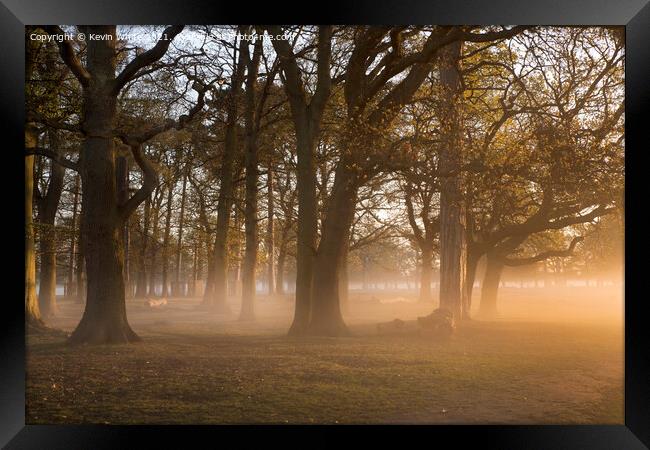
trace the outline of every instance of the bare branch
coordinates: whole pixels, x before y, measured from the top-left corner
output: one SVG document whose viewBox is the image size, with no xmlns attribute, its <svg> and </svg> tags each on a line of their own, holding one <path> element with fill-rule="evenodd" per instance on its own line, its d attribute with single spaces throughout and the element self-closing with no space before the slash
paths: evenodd
<svg viewBox="0 0 650 450">
<path fill-rule="evenodd" d="M 55 40 L 59 48 L 59 52 L 65 64 L 69 67 L 71 71 L 83 87 L 87 86 L 90 80 L 90 75 L 76 55 L 71 41 L 67 39 L 64 39 L 64 31 L 58 26 L 42 26 L 41 28 L 51 35 L 58 35 L 61 37 Z"/>
<path fill-rule="evenodd" d="M 162 133 L 172 129 L 180 130 L 186 126 L 202 110 L 205 103 L 205 95 L 212 83 L 205 86 L 201 81 L 194 77 L 190 77 L 194 82 L 192 88 L 198 92 L 198 96 L 196 104 L 190 110 L 187 115 L 181 115 L 177 121 L 169 119 L 163 123 L 137 134 L 128 135 L 120 134 L 118 136 L 125 144 L 129 145 L 142 144 Z"/>
<path fill-rule="evenodd" d="M 37 155 L 46 157 L 50 159 L 58 164 L 62 166 L 78 172 L 80 171 L 79 164 L 66 158 L 62 155 L 50 149 L 38 147 L 32 148 L 25 148 L 25 156 Z"/>
<path fill-rule="evenodd" d="M 585 238 L 580 236 L 574 238 L 567 249 L 563 250 L 554 250 L 543 252 L 532 257 L 515 259 L 511 258 L 503 258 L 503 263 L 507 266 L 520 266 L 532 264 L 538 262 L 554 257 L 565 257 L 572 256 L 575 246 Z"/>
<path fill-rule="evenodd" d="M 120 206 L 120 216 L 122 220 L 126 220 L 138 207 L 144 201 L 148 198 L 155 188 L 158 183 L 158 175 L 155 167 L 144 154 L 140 143 L 132 143 L 129 146 L 134 159 L 142 171 L 143 175 L 143 184 L 124 204 Z"/>
<path fill-rule="evenodd" d="M 184 26 L 180 25 L 174 25 L 166 28 L 163 32 L 162 36 L 158 41 L 154 47 L 143 53 L 135 57 L 123 70 L 117 77 L 114 82 L 113 93 L 117 94 L 128 82 L 134 78 L 139 70 L 159 60 L 167 52 L 168 48 L 175 36 L 179 34 L 183 30 Z"/>
</svg>

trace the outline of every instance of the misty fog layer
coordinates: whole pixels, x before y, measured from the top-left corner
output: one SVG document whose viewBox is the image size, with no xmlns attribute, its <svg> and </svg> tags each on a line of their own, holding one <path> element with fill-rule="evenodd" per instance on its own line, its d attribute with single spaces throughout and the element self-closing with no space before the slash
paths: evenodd
<svg viewBox="0 0 650 450">
<path fill-rule="evenodd" d="M 97 26 L 26 26 L 25 217 L 25 308 L 28 337 L 28 418 L 34 423 L 410 423 L 618 423 L 622 422 L 624 178 L 624 35 L 622 27 L 460 26 Z"/>
</svg>

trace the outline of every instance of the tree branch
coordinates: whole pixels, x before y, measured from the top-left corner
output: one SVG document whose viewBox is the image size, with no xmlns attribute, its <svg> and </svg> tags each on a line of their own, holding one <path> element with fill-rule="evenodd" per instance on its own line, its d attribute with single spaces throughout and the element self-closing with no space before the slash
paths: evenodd
<svg viewBox="0 0 650 450">
<path fill-rule="evenodd" d="M 128 145 L 135 160 L 142 171 L 143 175 L 143 183 L 139 190 L 120 207 L 120 216 L 125 221 L 151 193 L 158 183 L 158 175 L 156 169 L 151 162 L 147 159 L 142 150 L 142 145 L 147 141 L 159 134 L 172 128 L 181 129 L 201 111 L 205 102 L 205 93 L 212 84 L 205 85 L 199 80 L 192 77 L 195 81 L 193 87 L 199 93 L 197 102 L 187 115 L 182 115 L 178 121 L 169 120 L 163 124 L 150 130 L 137 135 L 122 135 L 118 136 L 124 144 Z"/>
<path fill-rule="evenodd" d="M 205 95 L 212 84 L 204 85 L 198 78 L 192 77 L 187 77 L 194 81 L 192 88 L 198 92 L 198 96 L 196 104 L 190 110 L 187 115 L 181 115 L 177 121 L 170 119 L 159 125 L 153 127 L 138 134 L 127 135 L 121 134 L 117 136 L 126 144 L 129 145 L 142 144 L 158 135 L 171 129 L 175 129 L 179 130 L 183 128 L 202 110 L 205 103 Z"/>
<path fill-rule="evenodd" d="M 27 120 L 29 122 L 33 122 L 40 123 L 48 127 L 57 129 L 64 130 L 76 133 L 82 133 L 81 127 L 77 124 L 71 124 L 61 121 L 53 120 L 36 111 L 31 110 L 26 112 Z"/>
<path fill-rule="evenodd" d="M 554 257 L 565 257 L 572 256 L 575 246 L 585 238 L 580 236 L 574 238 L 567 249 L 563 250 L 554 250 L 543 252 L 532 257 L 515 259 L 506 257 L 502 260 L 505 265 L 510 267 L 527 265 L 542 261 Z"/>
<path fill-rule="evenodd" d="M 313 110 L 316 115 L 321 116 L 323 110 L 331 91 L 332 82 L 330 72 L 331 48 L 332 26 L 320 26 L 319 29 L 317 74 L 317 87 L 310 103 L 310 110 Z"/>
<path fill-rule="evenodd" d="M 278 56 L 282 70 L 285 79 L 283 84 L 292 107 L 292 113 L 295 114 L 301 112 L 306 115 L 307 103 L 306 96 L 299 68 L 296 60 L 296 56 L 288 41 L 284 40 L 273 40 L 272 42 L 274 49 Z M 283 32 L 280 26 L 266 26 L 267 32 L 272 35 L 281 35 Z"/>
<path fill-rule="evenodd" d="M 158 183 L 158 175 L 155 167 L 146 157 L 143 152 L 141 143 L 132 143 L 129 146 L 134 159 L 142 171 L 143 175 L 143 184 L 125 203 L 120 206 L 119 211 L 120 216 L 123 221 L 127 219 L 137 209 L 140 204 L 148 198 L 155 188 Z"/>
<path fill-rule="evenodd" d="M 114 82 L 112 90 L 116 95 L 128 82 L 134 78 L 139 70 L 159 60 L 167 51 L 169 46 L 174 38 L 183 30 L 184 26 L 180 25 L 174 25 L 166 28 L 163 32 L 162 36 L 158 41 L 154 47 L 143 53 L 137 56 L 130 62 L 127 65 L 117 77 Z"/>
<path fill-rule="evenodd" d="M 64 157 L 60 154 L 50 149 L 38 147 L 32 148 L 25 148 L 25 156 L 37 155 L 46 157 L 50 159 L 60 165 L 75 171 L 80 172 L 79 164 Z"/>
<path fill-rule="evenodd" d="M 64 62 L 70 69 L 73 74 L 78 80 L 83 87 L 87 86 L 90 80 L 90 74 L 84 67 L 79 59 L 76 55 L 71 41 L 65 38 L 63 30 L 58 26 L 42 26 L 41 28 L 51 35 L 60 35 L 60 39 L 56 39 L 56 42 L 59 49 L 59 52 Z"/>
<path fill-rule="evenodd" d="M 407 209 L 407 215 L 409 223 L 413 231 L 413 235 L 419 246 L 424 246 L 424 238 L 422 232 L 417 223 L 415 219 L 414 209 L 412 201 L 412 190 L 407 184 L 404 188 L 405 196 L 405 201 Z"/>
</svg>

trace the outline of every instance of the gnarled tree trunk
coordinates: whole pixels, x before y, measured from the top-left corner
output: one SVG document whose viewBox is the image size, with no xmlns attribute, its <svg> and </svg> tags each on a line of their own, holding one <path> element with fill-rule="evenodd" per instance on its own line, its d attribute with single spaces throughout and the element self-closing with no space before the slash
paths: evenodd
<svg viewBox="0 0 650 450">
<path fill-rule="evenodd" d="M 124 222 L 118 208 L 115 169 L 115 148 L 113 140 L 113 131 L 116 109 L 116 95 L 112 92 L 115 79 L 116 57 L 115 47 L 116 35 L 116 26 L 95 26 L 90 32 L 112 36 L 111 40 L 89 40 L 87 48 L 87 69 L 92 77 L 84 89 L 82 126 L 86 133 L 81 156 L 81 172 L 83 191 L 82 206 L 84 213 L 82 228 L 84 239 L 87 285 L 86 307 L 81 321 L 70 337 L 70 343 L 111 343 L 130 342 L 140 340 L 127 321 L 125 302 L 125 292 L 123 275 L 124 253 L 121 234 Z"/>
<path fill-rule="evenodd" d="M 460 319 L 466 306 L 464 295 L 466 247 L 465 236 L 465 217 L 460 170 L 461 164 L 460 116 L 459 109 L 461 86 L 459 63 L 461 43 L 457 42 L 448 45 L 439 52 L 439 71 L 442 94 L 441 129 L 443 142 L 441 147 L 439 169 L 442 174 L 440 204 L 440 306 L 450 310 L 456 319 Z"/>
<path fill-rule="evenodd" d="M 302 79 L 302 75 L 295 56 L 287 41 L 274 39 L 273 44 L 279 57 L 285 77 L 284 86 L 289 101 L 296 134 L 297 156 L 298 221 L 296 267 L 296 296 L 294 318 L 289 331 L 290 336 L 304 334 L 309 325 L 313 300 L 312 296 L 314 281 L 314 264 L 318 227 L 318 220 L 316 186 L 317 182 L 316 171 L 315 150 L 325 106 L 331 92 L 331 75 L 330 71 L 332 26 L 320 26 L 317 49 L 317 86 L 313 95 L 308 102 Z M 282 34 L 281 28 L 277 27 L 267 27 L 271 34 Z M 339 289 L 336 283 L 333 288 Z"/>
<path fill-rule="evenodd" d="M 312 335 L 334 336 L 347 335 L 349 332 L 344 322 L 341 314 L 339 292 L 339 281 L 341 262 L 345 254 L 345 248 L 348 244 L 350 228 L 354 217 L 357 195 L 357 188 L 354 177 L 347 164 L 343 162 L 338 166 L 333 188 L 324 223 L 322 235 L 315 262 L 314 272 L 312 313 L 308 331 Z"/>
</svg>

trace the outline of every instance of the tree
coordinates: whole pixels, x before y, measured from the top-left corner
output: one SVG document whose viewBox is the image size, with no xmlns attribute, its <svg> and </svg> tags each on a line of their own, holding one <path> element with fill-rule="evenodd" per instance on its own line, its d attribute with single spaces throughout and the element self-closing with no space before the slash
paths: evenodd
<svg viewBox="0 0 650 450">
<path fill-rule="evenodd" d="M 266 237 L 267 259 L 267 276 L 268 292 L 269 296 L 273 296 L 276 292 L 276 287 L 275 280 L 276 275 L 275 264 L 275 212 L 274 189 L 274 170 L 271 163 L 269 163 L 267 169 L 267 224 Z"/>
<path fill-rule="evenodd" d="M 125 222 L 131 214 L 149 195 L 155 186 L 157 177 L 155 169 L 142 153 L 142 144 L 156 135 L 173 128 L 181 127 L 202 108 L 206 87 L 198 86 L 199 100 L 190 114 L 136 134 L 124 135 L 115 131 L 117 97 L 124 86 L 142 74 L 144 69 L 160 59 L 166 52 L 173 38 L 183 30 L 182 26 L 168 27 L 164 33 L 170 39 L 162 39 L 151 49 L 138 55 L 117 75 L 116 26 L 88 26 L 86 34 L 106 35 L 107 39 L 87 41 L 86 65 L 76 55 L 71 41 L 63 39 L 57 40 L 61 57 L 83 88 L 83 111 L 81 129 L 85 136 L 79 162 L 83 190 L 82 203 L 84 214 L 82 229 L 87 280 L 86 307 L 81 321 L 70 337 L 71 343 L 115 343 L 136 341 L 140 339 L 129 325 L 126 316 L 123 269 L 124 263 L 124 245 L 121 233 Z M 116 135 L 129 147 L 135 160 L 145 175 L 144 182 L 140 189 L 124 203 L 118 203 L 115 162 L 116 150 L 114 139 Z M 62 37 L 63 31 L 57 26 L 47 26 L 45 31 Z"/>
<path fill-rule="evenodd" d="M 26 137 L 26 172 L 30 172 L 33 198 L 26 198 L 26 210 L 36 207 L 37 248 L 26 233 L 26 254 L 39 255 L 43 314 L 52 304 L 55 266 L 66 267 L 70 287 L 75 256 L 77 278 L 83 276 L 83 259 L 88 277 L 86 309 L 71 342 L 126 342 L 138 339 L 126 320 L 125 297 L 132 294 L 132 279 L 137 297 L 159 294 L 181 296 L 185 280 L 188 295 L 202 295 L 202 306 L 217 312 L 229 312 L 228 296 L 242 294 L 241 320 L 255 318 L 256 277 L 264 272 L 270 294 L 285 292 L 285 278 L 296 276 L 295 310 L 289 334 L 336 336 L 349 334 L 344 318 L 350 279 L 383 279 L 385 288 L 398 289 L 396 281 L 419 274 L 420 300 L 431 301 L 438 267 L 440 275 L 440 304 L 457 318 L 469 318 L 474 280 L 482 258 L 485 268 L 480 312 L 489 316 L 496 311 L 496 294 L 504 267 L 532 265 L 546 261 L 567 272 L 562 258 L 578 253 L 570 263 L 577 268 L 598 251 L 592 236 L 608 216 L 621 208 L 623 169 L 622 41 L 605 29 L 448 26 L 312 26 L 306 27 L 198 26 L 191 29 L 203 39 L 171 43 L 183 27 L 167 27 L 166 36 L 146 51 L 125 40 L 34 42 L 27 55 L 32 74 L 29 80 Z M 116 36 L 116 26 L 83 28 L 88 32 Z M 285 36 L 278 38 L 262 43 L 262 33 Z M 79 186 L 72 190 L 73 173 L 80 173 Z M 60 27 L 43 27 L 49 33 L 62 34 Z M 37 297 L 27 291 L 26 308 Z M 62 248 L 58 261 L 49 257 Z"/>
<path fill-rule="evenodd" d="M 430 302 L 432 299 L 432 293 L 431 289 L 434 254 L 437 245 L 436 240 L 439 234 L 439 216 L 432 213 L 434 192 L 426 184 L 422 185 L 419 184 L 415 185 L 407 182 L 404 187 L 404 195 L 406 206 L 406 211 L 409 223 L 412 230 L 412 240 L 417 246 L 420 251 L 420 289 L 419 300 L 425 302 Z M 422 229 L 418 223 L 416 216 L 414 204 L 414 197 L 416 194 L 421 205 L 419 217 L 422 223 Z"/>
<path fill-rule="evenodd" d="M 256 87 L 262 53 L 262 39 L 258 38 L 255 42 L 252 59 L 249 54 L 248 45 L 243 49 L 246 60 L 247 68 L 245 103 L 245 125 L 246 139 L 245 162 L 245 210 L 244 214 L 245 226 L 245 251 L 242 278 L 242 307 L 239 320 L 254 320 L 254 306 L 256 286 L 255 277 L 258 247 L 258 220 L 257 216 L 258 196 L 259 161 L 258 148 L 258 136 L 260 124 L 260 118 L 263 106 L 263 99 L 258 106 Z"/>
<path fill-rule="evenodd" d="M 39 238 L 41 261 L 40 267 L 39 302 L 41 313 L 45 318 L 57 315 L 58 309 L 56 300 L 57 262 L 56 254 L 57 250 L 57 235 L 55 227 L 56 214 L 63 189 L 65 171 L 64 167 L 52 161 L 50 165 L 48 188 L 44 196 L 35 185 L 35 191 L 38 214 L 37 219 L 39 230 Z M 56 131 L 50 131 L 49 135 L 50 147 L 57 153 L 60 144 Z"/>
<path fill-rule="evenodd" d="M 326 104 L 331 92 L 332 83 L 330 71 L 332 26 L 320 26 L 318 30 L 317 55 L 317 76 L 316 87 L 312 96 L 308 98 L 303 79 L 296 55 L 287 41 L 282 39 L 276 39 L 272 41 L 282 69 L 283 83 L 289 102 L 295 130 L 298 161 L 297 172 L 298 207 L 296 297 L 294 318 L 288 334 L 293 335 L 302 335 L 307 330 L 312 313 L 312 290 L 314 257 L 318 228 L 317 215 L 315 149 Z M 268 34 L 280 35 L 284 32 L 279 26 L 267 27 Z"/>
<path fill-rule="evenodd" d="M 33 197 L 34 155 L 29 155 L 25 157 L 25 222 L 26 226 L 25 235 L 25 315 L 28 328 L 39 328 L 43 326 L 36 290 L 36 261 L 34 247 L 34 228 L 32 215 L 33 205 Z M 25 149 L 30 149 L 36 147 L 36 134 L 33 124 L 27 123 L 25 129 Z"/>
<path fill-rule="evenodd" d="M 230 309 L 227 303 L 227 286 L 228 259 L 227 244 L 233 203 L 234 165 L 238 151 L 238 104 L 246 66 L 244 52 L 245 48 L 248 44 L 244 39 L 240 39 L 239 44 L 233 46 L 231 83 L 229 89 L 225 94 L 227 115 L 223 154 L 218 178 L 220 181 L 214 244 L 210 263 L 208 265 L 208 277 L 205 290 L 203 304 L 209 308 L 220 312 L 229 313 Z M 249 27 L 238 27 L 238 33 L 245 34 Z"/>
<path fill-rule="evenodd" d="M 25 154 L 25 161 L 25 318 L 27 329 L 38 329 L 43 327 L 36 290 L 36 260 L 35 253 L 33 215 L 34 169 L 34 155 Z M 30 81 L 36 62 L 37 42 L 28 39 L 28 34 L 31 30 L 26 27 L 25 32 L 26 40 L 25 79 Z M 35 123 L 27 121 L 25 125 L 25 147 L 27 151 L 35 149 L 38 145 L 38 137 Z"/>
<path fill-rule="evenodd" d="M 295 179 L 292 173 L 294 167 L 287 158 L 287 151 L 281 155 L 282 159 L 281 166 L 283 171 L 276 170 L 277 181 L 275 187 L 278 193 L 277 201 L 279 208 L 277 220 L 279 221 L 279 233 L 275 235 L 278 237 L 278 253 L 275 284 L 278 294 L 285 294 L 285 276 L 287 257 L 292 256 L 291 245 L 296 239 L 296 213 L 295 209 L 297 194 Z"/>
<path fill-rule="evenodd" d="M 487 68 L 505 83 L 495 83 L 492 89 L 501 91 L 495 101 L 485 101 L 485 94 L 480 94 L 482 103 L 493 107 L 488 116 L 493 122 L 478 127 L 483 135 L 475 136 L 473 154 L 480 169 L 472 179 L 472 188 L 467 194 L 471 207 L 468 213 L 468 248 L 472 270 L 483 255 L 487 255 L 487 268 L 483 285 L 481 314 L 494 316 L 499 278 L 508 255 L 519 254 L 529 238 L 551 230 L 562 230 L 583 223 L 588 223 L 613 212 L 621 197 L 623 166 L 621 139 L 623 104 L 621 87 L 622 49 L 617 39 L 607 37 L 602 30 L 569 29 L 549 31 L 542 40 L 534 33 L 521 37 L 520 42 L 528 50 L 523 60 L 519 60 L 516 52 L 500 52 L 498 62 L 489 57 L 474 65 L 472 69 Z M 528 261 L 541 261 L 545 255 L 568 254 L 566 250 L 550 249 L 510 263 L 520 265 Z M 603 58 L 594 59 L 588 52 L 598 52 Z M 565 57 L 559 59 L 555 56 L 559 50 Z M 555 64 L 546 64 L 553 59 Z"/>
<path fill-rule="evenodd" d="M 161 293 L 160 297 L 165 298 L 170 294 L 169 277 L 170 243 L 170 236 L 172 211 L 173 189 L 176 181 L 170 178 L 168 181 L 164 230 L 163 234 L 162 255 L 162 275 L 161 279 L 162 283 Z"/>
<path fill-rule="evenodd" d="M 348 332 L 341 315 L 338 294 L 338 275 L 345 244 L 349 237 L 349 229 L 353 219 L 358 189 L 383 170 L 394 170 L 394 164 L 399 165 L 399 152 L 395 152 L 394 142 L 385 138 L 398 114 L 420 87 L 433 67 L 433 60 L 445 46 L 461 40 L 488 41 L 512 36 L 521 32 L 524 28 L 518 27 L 501 31 L 476 34 L 463 27 L 437 27 L 430 32 L 425 42 L 412 53 L 405 54 L 403 46 L 404 28 L 366 27 L 357 31 L 345 74 L 344 94 L 346 115 L 339 142 L 343 143 L 335 172 L 335 180 L 327 202 L 321 237 L 316 256 L 313 290 L 319 294 L 313 301 L 310 331 L 320 335 L 342 335 Z M 398 74 L 403 74 L 401 80 L 393 84 L 390 80 Z"/>
<path fill-rule="evenodd" d="M 440 306 L 451 311 L 455 319 L 469 316 L 464 290 L 467 249 L 465 238 L 465 207 L 462 193 L 463 189 L 460 171 L 462 160 L 461 128 L 459 108 L 459 98 L 461 94 L 461 80 L 459 64 L 462 43 L 458 41 L 444 48 L 440 53 L 439 67 L 443 109 L 441 116 L 442 141 L 439 168 L 442 173 L 440 205 Z"/>
<path fill-rule="evenodd" d="M 187 173 L 189 164 L 185 162 L 185 166 L 183 167 L 181 199 L 178 223 L 178 231 L 175 267 L 175 279 L 174 284 L 172 287 L 172 294 L 178 296 L 182 295 L 183 290 L 181 288 L 181 273 L 183 241 L 183 236 L 185 221 L 185 213 L 187 181 L 188 177 Z"/>
</svg>

